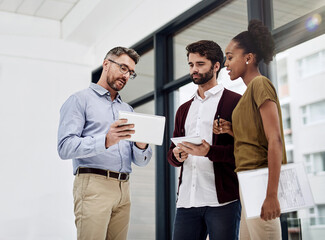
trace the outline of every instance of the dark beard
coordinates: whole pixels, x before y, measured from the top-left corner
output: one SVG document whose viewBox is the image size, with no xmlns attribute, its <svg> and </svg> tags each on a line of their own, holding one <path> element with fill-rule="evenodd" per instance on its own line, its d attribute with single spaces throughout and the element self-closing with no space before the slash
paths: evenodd
<svg viewBox="0 0 325 240">
<path fill-rule="evenodd" d="M 199 79 L 195 79 L 193 78 L 193 74 L 191 74 L 191 78 L 194 84 L 201 85 L 206 83 L 212 79 L 213 77 L 213 67 L 211 67 L 211 69 L 207 72 L 203 74 L 197 74 L 201 77 Z"/>
</svg>

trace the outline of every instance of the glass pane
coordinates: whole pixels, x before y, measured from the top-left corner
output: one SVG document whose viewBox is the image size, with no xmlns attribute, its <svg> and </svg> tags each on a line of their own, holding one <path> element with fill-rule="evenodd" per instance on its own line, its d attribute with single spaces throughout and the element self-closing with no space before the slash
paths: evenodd
<svg viewBox="0 0 325 240">
<path fill-rule="evenodd" d="M 293 151 L 291 150 L 286 152 L 287 160 L 288 163 L 293 163 L 294 162 L 293 157 Z"/>
<path fill-rule="evenodd" d="M 137 72 L 137 76 L 136 78 L 132 80 L 130 79 L 126 85 L 123 90 L 120 91 L 121 96 L 124 102 L 129 102 L 137 98 L 154 90 L 154 52 L 155 51 L 151 50 L 141 56 L 139 61 L 135 68 L 136 74 Z"/>
<path fill-rule="evenodd" d="M 274 28 L 277 28 L 286 24 L 302 16 L 306 15 L 306 14 L 319 8 L 325 6 L 325 0 L 286 0 L 287 1 L 279 0 L 273 0 L 274 23 Z M 312 30 L 315 25 L 313 23 L 313 19 L 312 19 L 305 23 L 308 28 L 309 26 L 309 30 Z"/>
<path fill-rule="evenodd" d="M 153 151 L 153 155 L 148 165 L 144 167 L 139 167 L 133 164 L 132 165 L 132 173 L 130 178 L 131 200 L 131 216 L 129 230 L 128 239 L 144 239 L 150 240 L 155 239 L 155 173 L 156 163 L 155 145 L 150 145 Z M 150 114 L 154 114 L 155 111 L 154 102 L 153 100 L 134 109 L 136 112 Z"/>
<path fill-rule="evenodd" d="M 314 165 L 316 172 L 324 172 L 325 170 L 325 157 L 324 159 L 325 152 L 321 152 L 323 153 L 318 153 L 314 154 Z"/>
<path fill-rule="evenodd" d="M 290 105 L 288 104 L 284 104 L 286 105 L 281 106 L 282 116 L 283 124 L 283 128 L 284 130 L 291 129 L 291 125 L 290 112 Z"/>
<path fill-rule="evenodd" d="M 313 103 L 315 104 L 310 105 L 310 116 L 311 122 L 316 122 L 321 120 L 325 120 L 325 101 L 320 101 L 322 102 Z"/>
<path fill-rule="evenodd" d="M 234 0 L 236 1 L 231 1 L 215 12 L 207 16 L 202 17 L 201 19 L 189 27 L 175 35 L 173 40 L 174 62 L 174 80 L 188 74 L 189 69 L 187 62 L 186 51 L 185 49 L 188 44 L 200 40 L 212 40 L 218 43 L 223 50 L 234 36 L 240 32 L 247 29 L 247 10 L 246 1 L 240 0 Z"/>
<path fill-rule="evenodd" d="M 279 77 L 286 75 L 287 77 L 286 81 L 289 89 L 288 94 L 279 95 L 282 111 L 283 120 L 290 118 L 290 126 L 292 134 L 286 136 L 286 143 L 288 160 L 295 162 L 304 161 L 313 193 L 315 201 L 325 199 L 325 192 L 321 190 L 325 184 L 325 174 L 314 174 L 324 168 L 323 158 L 309 153 L 319 153 L 325 151 L 324 141 L 325 137 L 325 121 L 318 121 L 317 124 L 302 124 L 303 120 L 308 122 L 316 116 L 323 116 L 322 112 L 325 111 L 325 104 L 318 104 L 312 111 L 312 104 L 325 102 L 325 96 L 323 90 L 325 86 L 325 73 L 308 75 L 301 81 L 299 80 L 302 72 L 308 68 L 311 73 L 314 67 L 305 63 L 309 56 L 314 55 L 321 56 L 324 47 L 325 35 L 322 35 L 277 54 L 275 58 L 278 83 L 283 83 L 283 81 L 279 81 Z M 321 226 L 324 215 L 315 208 L 309 209 L 304 209 L 297 211 L 297 216 L 302 218 L 295 219 L 295 218 L 290 219 L 290 225 L 288 220 L 288 231 L 289 239 L 303 239 L 314 240 L 323 239 L 325 227 Z M 292 149 L 294 157 L 289 154 Z M 300 66 L 301 72 L 296 68 Z M 287 141 L 293 142 L 290 145 Z M 290 107 L 285 110 L 286 106 Z M 289 122 L 284 124 L 285 127 Z M 308 59 L 313 61 L 313 58 Z M 313 117 L 311 113 L 313 110 Z"/>
<path fill-rule="evenodd" d="M 287 60 L 286 58 L 278 60 L 276 65 L 277 71 L 278 89 L 278 93 L 281 98 L 289 96 L 289 89 L 287 71 Z"/>
<path fill-rule="evenodd" d="M 298 70 L 300 73 L 299 77 L 302 79 L 304 79 L 311 76 L 325 71 L 322 64 L 321 56 L 321 52 L 317 52 L 317 53 L 307 56 L 300 60 L 298 62 L 299 69 Z M 311 65 L 312 67 L 312 68 L 310 67 Z"/>
</svg>

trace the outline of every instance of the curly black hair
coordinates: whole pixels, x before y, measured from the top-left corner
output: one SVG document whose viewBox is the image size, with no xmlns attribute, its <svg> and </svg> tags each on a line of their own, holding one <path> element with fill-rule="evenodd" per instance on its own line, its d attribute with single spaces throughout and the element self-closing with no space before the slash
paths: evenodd
<svg viewBox="0 0 325 240">
<path fill-rule="evenodd" d="M 275 46 L 272 35 L 266 26 L 264 26 L 262 22 L 258 20 L 254 19 L 249 22 L 248 31 L 243 31 L 233 38 L 233 41 L 237 42 L 238 47 L 244 50 L 244 53 L 251 53 L 255 54 L 256 58 L 256 65 L 262 60 L 267 64 L 273 59 Z"/>
</svg>

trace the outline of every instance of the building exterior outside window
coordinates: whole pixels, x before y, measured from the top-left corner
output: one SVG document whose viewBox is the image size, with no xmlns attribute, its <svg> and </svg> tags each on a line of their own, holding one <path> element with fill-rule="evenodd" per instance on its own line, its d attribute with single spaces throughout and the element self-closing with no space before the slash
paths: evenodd
<svg viewBox="0 0 325 240">
<path fill-rule="evenodd" d="M 300 236 L 304 239 L 322 239 L 325 233 L 325 198 L 323 188 L 325 184 L 325 146 L 324 142 L 325 134 L 325 97 L 323 90 L 325 86 L 324 49 L 322 44 L 325 40 L 325 36 L 323 35 L 291 48 L 276 55 L 276 61 L 278 92 L 280 100 L 282 113 L 288 162 L 303 162 L 307 172 L 313 195 L 315 202 L 315 207 L 301 210 L 289 214 L 288 224 L 288 228 L 289 239 L 296 239 Z"/>
<path fill-rule="evenodd" d="M 321 174 L 325 174 L 325 150 L 324 152 L 320 152 L 307 154 L 304 155 L 304 159 L 306 168 L 308 174 L 312 174 L 316 175 Z"/>
<path fill-rule="evenodd" d="M 304 125 L 320 122 L 325 122 L 325 100 L 321 100 L 321 101 L 316 102 L 306 105 L 301 108 L 302 112 L 302 120 Z"/>
</svg>

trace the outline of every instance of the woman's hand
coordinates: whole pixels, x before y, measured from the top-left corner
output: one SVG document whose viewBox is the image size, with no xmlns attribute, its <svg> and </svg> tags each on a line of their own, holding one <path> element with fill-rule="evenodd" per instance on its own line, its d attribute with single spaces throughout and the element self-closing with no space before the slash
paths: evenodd
<svg viewBox="0 0 325 240">
<path fill-rule="evenodd" d="M 232 136 L 233 136 L 232 125 L 232 123 L 221 118 L 218 121 L 218 119 L 214 121 L 213 126 L 213 133 L 216 134 L 222 134 L 227 133 Z"/>
<path fill-rule="evenodd" d="M 268 196 L 267 196 L 264 201 L 264 202 L 262 206 L 260 217 L 265 221 L 274 219 L 280 216 L 280 205 L 277 197 L 275 196 L 272 197 Z"/>
</svg>

